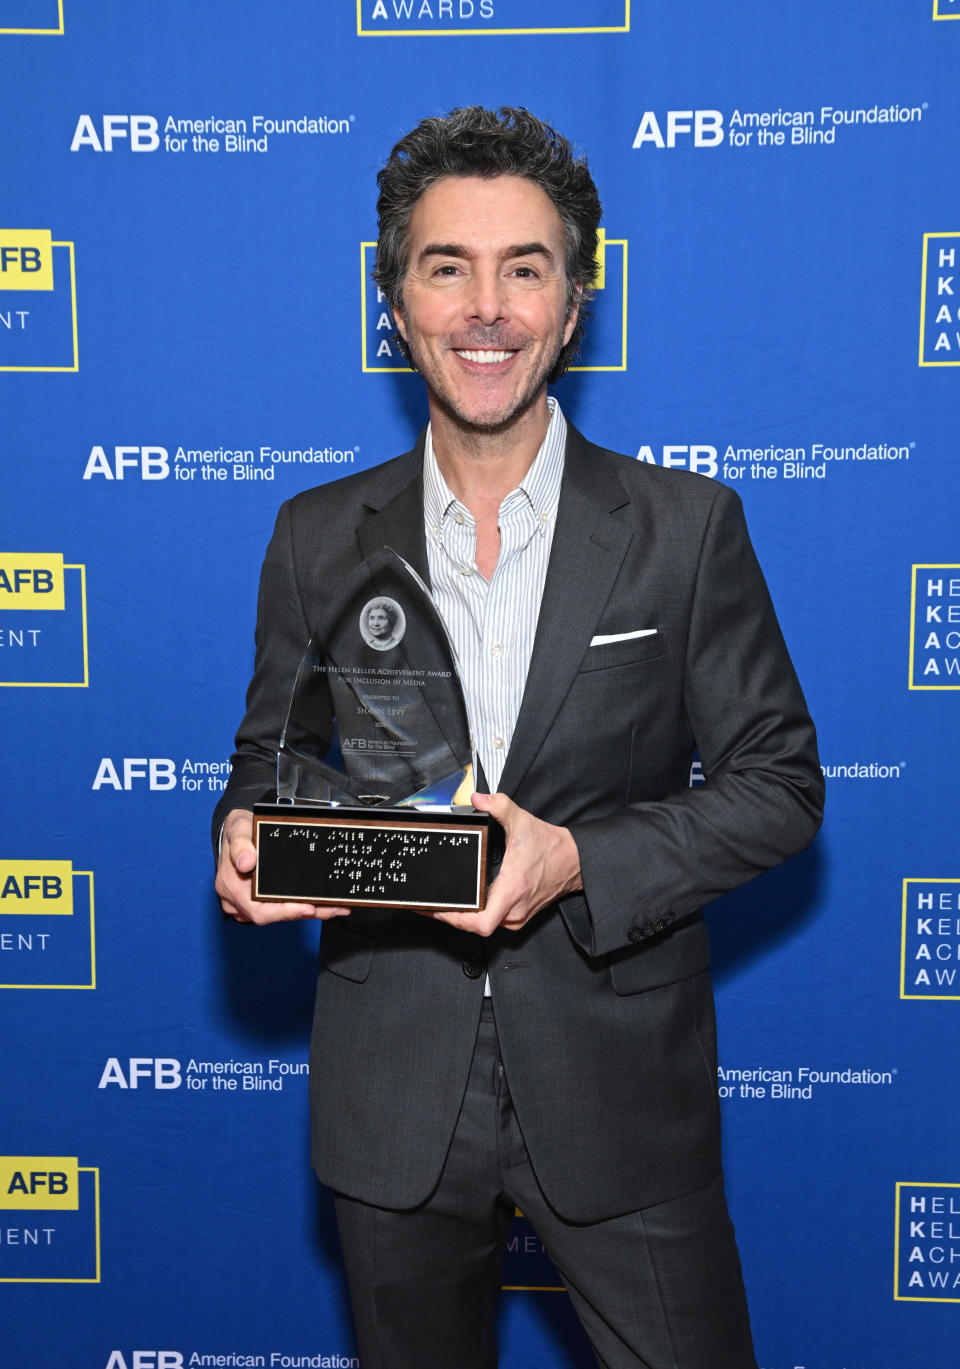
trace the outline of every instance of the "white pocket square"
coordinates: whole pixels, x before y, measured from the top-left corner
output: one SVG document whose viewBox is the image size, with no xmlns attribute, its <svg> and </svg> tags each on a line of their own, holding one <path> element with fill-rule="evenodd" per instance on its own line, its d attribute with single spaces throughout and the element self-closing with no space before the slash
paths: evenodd
<svg viewBox="0 0 960 1369">
<path fill-rule="evenodd" d="M 590 643 L 591 646 L 599 646 L 654 635 L 658 632 L 656 628 L 640 629 L 629 632 L 612 634 L 602 634 L 593 637 Z"/>
</svg>

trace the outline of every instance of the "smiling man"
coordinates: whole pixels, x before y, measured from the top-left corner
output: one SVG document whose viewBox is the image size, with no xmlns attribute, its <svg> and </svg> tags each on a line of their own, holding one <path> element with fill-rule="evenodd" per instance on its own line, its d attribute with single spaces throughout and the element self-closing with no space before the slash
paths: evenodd
<svg viewBox="0 0 960 1369">
<path fill-rule="evenodd" d="M 594 278 L 600 203 L 586 164 L 558 133 L 523 110 L 470 108 L 425 120 L 397 144 L 380 175 L 377 275 L 410 359 L 425 381 L 430 423 L 410 453 L 299 497 L 282 506 L 262 572 L 256 663 L 229 784 L 214 817 L 221 905 L 238 922 L 324 918 L 311 1061 L 314 1167 L 334 1191 L 364 1369 L 493 1369 L 500 1260 L 516 1206 L 526 1214 L 556 1262 L 600 1364 L 615 1369 L 755 1369 L 741 1273 L 721 1183 L 714 1019 L 703 904 L 804 848 L 819 825 L 823 791 L 814 732 L 733 492 L 705 478 L 636 463 L 590 444 L 568 424 L 547 390 L 575 354 Z M 507 848 L 482 913 L 326 908 L 252 900 L 251 803 L 270 787 L 291 681 L 318 611 L 363 559 L 386 545 L 397 549 L 424 577 L 460 658 L 479 791 L 472 801 L 504 826 Z M 706 784 L 689 788 L 693 750 L 698 747 Z"/>
<path fill-rule="evenodd" d="M 564 263 L 563 225 L 547 194 L 532 182 L 514 176 L 489 178 L 446 177 L 426 189 L 412 211 L 409 226 L 409 265 L 394 309 L 399 331 L 428 387 L 436 439 L 442 445 L 438 427 L 454 424 L 461 442 L 468 434 L 474 443 L 484 434 L 483 447 L 489 450 L 495 433 L 497 447 L 514 454 L 518 441 L 534 441 L 533 455 L 541 443 L 547 418 L 546 386 L 560 353 L 576 326 L 578 290 L 568 291 Z"/>
</svg>

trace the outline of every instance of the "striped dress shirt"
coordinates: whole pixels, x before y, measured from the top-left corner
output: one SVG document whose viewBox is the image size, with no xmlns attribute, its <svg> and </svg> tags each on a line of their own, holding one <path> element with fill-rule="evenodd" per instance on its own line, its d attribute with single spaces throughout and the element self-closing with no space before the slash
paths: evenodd
<svg viewBox="0 0 960 1369">
<path fill-rule="evenodd" d="M 552 544 L 564 464 L 566 423 L 557 401 L 549 397 L 550 421 L 543 443 L 520 485 L 506 496 L 499 507 L 500 551 L 491 579 L 487 582 L 476 565 L 476 523 L 468 509 L 453 496 L 438 467 L 428 426 L 424 458 L 424 512 L 429 571 L 434 601 L 456 648 L 460 664 L 475 761 L 478 756 L 491 792 L 496 792 L 514 731 L 527 676 Z"/>
</svg>

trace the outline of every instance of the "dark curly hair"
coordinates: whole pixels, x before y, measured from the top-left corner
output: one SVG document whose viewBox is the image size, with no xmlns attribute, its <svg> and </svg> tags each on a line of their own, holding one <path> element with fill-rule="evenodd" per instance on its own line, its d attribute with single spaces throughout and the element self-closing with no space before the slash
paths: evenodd
<svg viewBox="0 0 960 1369">
<path fill-rule="evenodd" d="M 373 276 L 393 310 L 402 307 L 402 287 L 407 265 L 410 217 L 419 198 L 434 182 L 448 176 L 519 176 L 531 180 L 547 194 L 557 210 L 563 226 L 568 311 L 579 298 L 579 319 L 548 380 L 552 384 L 565 372 L 577 354 L 597 273 L 596 257 L 601 204 L 585 158 L 575 156 L 570 141 L 523 108 L 504 107 L 494 110 L 473 106 L 455 109 L 443 117 L 427 117 L 395 145 L 378 176 L 378 246 Z M 404 355 L 409 355 L 402 338 L 398 340 Z"/>
</svg>

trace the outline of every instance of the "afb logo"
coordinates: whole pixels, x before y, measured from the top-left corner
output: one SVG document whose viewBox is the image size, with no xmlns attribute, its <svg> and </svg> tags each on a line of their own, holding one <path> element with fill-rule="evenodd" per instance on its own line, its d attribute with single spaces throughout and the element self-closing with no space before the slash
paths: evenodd
<svg viewBox="0 0 960 1369">
<path fill-rule="evenodd" d="M 625 371 L 627 367 L 627 322 L 628 244 L 627 239 L 609 239 L 604 229 L 600 229 L 597 253 L 598 271 L 597 284 L 579 360 L 570 371 Z M 366 241 L 361 244 L 361 320 L 362 372 L 367 373 L 412 373 L 396 345 L 394 320 L 384 295 L 370 275 L 375 258 L 376 242 Z"/>
<path fill-rule="evenodd" d="M 167 1349 L 153 1350 L 136 1349 L 125 1353 L 119 1349 L 111 1350 L 105 1369 L 184 1369 L 184 1359 L 181 1352 Z"/>
<path fill-rule="evenodd" d="M 630 0 L 357 0 L 357 36 L 399 37 L 404 36 L 498 36 L 544 34 L 593 34 L 630 32 Z"/>
<path fill-rule="evenodd" d="M 943 1182 L 897 1182 L 896 1189 L 895 1246 L 894 1257 L 894 1299 L 904 1301 L 960 1302 L 960 1184 Z"/>
<path fill-rule="evenodd" d="M 0 229 L 0 371 L 78 371 L 77 309 L 74 246 L 72 241 L 53 240 L 51 229 Z"/>
<path fill-rule="evenodd" d="M 636 459 L 647 464 L 659 464 L 669 468 L 686 469 L 713 478 L 718 474 L 718 454 L 716 446 L 708 444 L 664 444 L 658 447 L 650 444 L 642 444 L 638 450 Z"/>
<path fill-rule="evenodd" d="M 960 232 L 946 233 L 928 233 L 924 235 L 921 282 L 919 366 L 960 366 L 960 256 Z"/>
<path fill-rule="evenodd" d="M 0 1156 L 0 1218 L 5 1232 L 0 1249 L 0 1282 L 51 1282 L 92 1283 L 100 1281 L 99 1169 L 80 1165 L 77 1157 L 32 1155 L 24 1156 Z"/>
<path fill-rule="evenodd" d="M 118 757 L 119 765 L 111 756 L 101 757 L 92 785 L 93 790 L 109 789 L 128 792 L 145 788 L 154 791 L 167 792 L 176 789 L 178 781 L 176 764 L 171 758 L 143 758 Z"/>
<path fill-rule="evenodd" d="M 169 456 L 167 449 L 161 446 L 115 446 L 109 450 L 101 445 L 94 445 L 91 450 L 85 466 L 82 478 L 86 480 L 99 476 L 107 480 L 123 481 L 127 472 L 132 472 L 135 479 L 138 474 L 145 481 L 165 480 L 170 475 Z"/>
<path fill-rule="evenodd" d="M 716 110 L 669 110 L 659 119 L 655 111 L 647 110 L 642 116 L 632 144 L 635 150 L 651 145 L 661 150 L 691 143 L 697 148 L 713 148 L 723 143 L 725 135 L 724 130 L 723 114 Z"/>
<path fill-rule="evenodd" d="M 97 117 L 87 114 L 80 114 L 70 146 L 70 152 L 76 152 L 85 148 L 98 152 L 112 152 L 116 146 L 129 147 L 132 152 L 154 152 L 159 148 L 158 120 L 150 114 L 108 114 Z"/>
<path fill-rule="evenodd" d="M 95 989 L 95 966 L 94 888 L 93 871 L 74 870 L 69 860 L 0 860 L 0 989 Z"/>
<path fill-rule="evenodd" d="M 960 690 L 960 563 L 916 563 L 912 568 L 909 681 L 910 690 Z"/>
<path fill-rule="evenodd" d="M 63 0 L 0 0 L 0 34 L 61 36 L 64 32 Z"/>
<path fill-rule="evenodd" d="M 62 553 L 0 552 L 0 644 L 4 648 L 0 662 L 0 686 L 39 687 L 87 687 L 88 680 L 87 622 L 85 566 L 65 563 Z"/>
<path fill-rule="evenodd" d="M 113 1085 L 125 1090 L 137 1090 L 142 1080 L 147 1088 L 161 1090 L 178 1089 L 182 1083 L 181 1065 L 179 1059 L 160 1057 L 129 1057 L 125 1063 L 120 1057 L 110 1057 L 105 1064 L 97 1087 L 101 1090 Z"/>
</svg>

